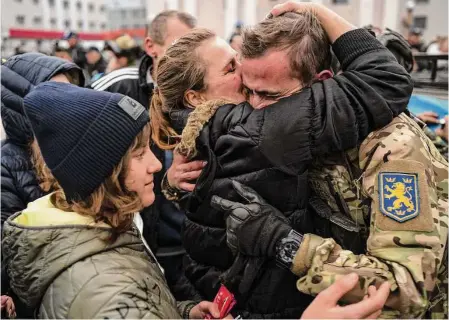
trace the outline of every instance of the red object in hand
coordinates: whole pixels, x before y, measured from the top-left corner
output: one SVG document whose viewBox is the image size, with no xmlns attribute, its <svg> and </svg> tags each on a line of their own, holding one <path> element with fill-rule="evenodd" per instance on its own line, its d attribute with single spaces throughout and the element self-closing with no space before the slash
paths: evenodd
<svg viewBox="0 0 449 320">
<path fill-rule="evenodd" d="M 236 300 L 233 294 L 223 285 L 221 285 L 220 289 L 215 297 L 213 302 L 217 304 L 220 312 L 220 316 L 219 319 L 222 319 L 228 315 L 236 303 Z M 212 315 L 211 314 L 207 314 L 204 319 L 213 319 Z"/>
</svg>

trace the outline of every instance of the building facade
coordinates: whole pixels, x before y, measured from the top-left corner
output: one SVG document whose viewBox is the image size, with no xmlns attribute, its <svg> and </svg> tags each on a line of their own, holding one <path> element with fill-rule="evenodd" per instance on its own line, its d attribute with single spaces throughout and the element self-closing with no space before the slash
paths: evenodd
<svg viewBox="0 0 449 320">
<path fill-rule="evenodd" d="M 145 28 L 147 21 L 147 0 L 129 0 L 127 1 L 113 0 L 108 2 L 107 3 L 107 10 L 108 26 L 109 30 L 128 29 L 134 29 Z"/>
<path fill-rule="evenodd" d="M 107 30 L 107 12 L 105 4 L 105 0 L 1 0 L 1 23 L 2 45 L 2 56 L 10 56 L 14 51 L 14 49 L 19 47 L 25 51 L 39 50 L 47 51 L 50 45 L 50 41 L 41 41 L 21 39 L 9 39 L 9 31 L 11 28 L 33 30 L 45 30 L 64 31 L 71 30 L 79 32 L 99 32 Z"/>
<path fill-rule="evenodd" d="M 189 12 L 197 17 L 199 25 L 214 30 L 218 35 L 227 38 L 231 35 L 236 23 L 239 21 L 246 25 L 250 25 L 264 19 L 274 5 L 285 2 L 285 0 L 147 0 L 147 19 L 150 19 L 159 12 L 165 9 L 177 9 Z M 323 4 L 339 14 L 352 23 L 357 26 L 373 25 L 382 29 L 386 27 L 400 31 L 401 27 L 401 20 L 406 11 L 406 5 L 409 0 L 307 0 L 302 2 L 315 2 Z M 448 0 L 415 0 L 415 25 L 424 26 L 424 41 L 430 41 L 437 35 L 447 35 L 448 25 Z"/>
<path fill-rule="evenodd" d="M 155 15 L 163 10 L 174 9 L 185 11 L 197 17 L 199 26 L 209 28 L 215 31 L 218 35 L 228 39 L 233 32 L 237 22 L 250 25 L 262 20 L 274 5 L 282 3 L 286 0 L 1 0 L 2 56 L 9 55 L 15 47 L 21 46 L 26 51 L 39 49 L 39 45 L 33 40 L 8 39 L 9 29 L 15 28 L 64 31 L 69 30 L 88 32 L 98 32 L 110 30 L 143 28 Z M 411 0 L 311 0 L 307 2 L 318 2 L 330 8 L 358 27 L 370 24 L 380 28 L 388 27 L 395 30 L 401 31 L 401 21 L 406 11 L 406 4 Z M 426 42 L 433 40 L 437 35 L 447 35 L 448 25 L 448 0 L 415 0 L 414 15 L 414 25 L 423 28 L 423 37 Z"/>
</svg>

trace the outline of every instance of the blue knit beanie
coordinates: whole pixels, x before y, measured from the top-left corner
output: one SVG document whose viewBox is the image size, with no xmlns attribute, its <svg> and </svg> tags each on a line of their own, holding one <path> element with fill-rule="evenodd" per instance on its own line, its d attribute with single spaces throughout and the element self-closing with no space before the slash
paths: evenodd
<svg viewBox="0 0 449 320">
<path fill-rule="evenodd" d="M 67 200 L 72 201 L 84 200 L 110 176 L 114 168 L 120 161 L 138 134 L 149 121 L 149 115 L 143 106 L 136 101 L 126 96 L 116 93 L 103 92 L 78 87 L 67 83 L 51 82 L 46 82 L 39 85 L 26 96 L 24 100 L 25 111 L 46 163 L 52 173 L 63 189 Z"/>
</svg>

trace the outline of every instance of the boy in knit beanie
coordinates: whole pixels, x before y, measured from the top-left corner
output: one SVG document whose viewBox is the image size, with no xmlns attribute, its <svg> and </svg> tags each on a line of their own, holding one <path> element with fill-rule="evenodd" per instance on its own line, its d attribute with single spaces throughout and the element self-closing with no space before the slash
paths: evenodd
<svg viewBox="0 0 449 320">
<path fill-rule="evenodd" d="M 25 110 L 46 164 L 58 182 L 55 192 L 30 203 L 26 209 L 10 217 L 4 224 L 2 245 L 3 263 L 10 280 L 12 289 L 28 308 L 35 310 L 39 318 L 181 318 L 203 318 L 208 312 L 217 318 L 219 314 L 217 305 L 206 301 L 198 304 L 192 301 L 176 302 L 169 290 L 162 271 L 150 250 L 141 239 L 141 235 L 133 223 L 135 213 L 154 202 L 153 174 L 161 169 L 161 164 L 149 148 L 150 131 L 148 113 L 142 105 L 127 96 L 81 88 L 65 83 L 47 82 L 36 87 L 24 100 Z"/>
</svg>

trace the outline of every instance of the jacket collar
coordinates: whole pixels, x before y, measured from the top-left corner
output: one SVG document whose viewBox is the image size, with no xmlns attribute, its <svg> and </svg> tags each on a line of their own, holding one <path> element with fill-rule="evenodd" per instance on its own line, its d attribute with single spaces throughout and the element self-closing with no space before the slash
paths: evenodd
<svg viewBox="0 0 449 320">
<path fill-rule="evenodd" d="M 194 109 L 190 109 L 186 109 L 176 110 L 170 111 L 169 116 L 171 124 L 171 125 L 176 132 L 181 136 L 182 132 L 186 125 L 190 114 L 191 114 Z"/>
<path fill-rule="evenodd" d="M 150 95 L 151 95 L 153 90 L 156 84 L 152 81 L 148 82 L 147 76 L 149 71 L 150 73 L 154 65 L 153 60 L 150 56 L 146 55 L 142 58 L 142 59 L 139 66 L 139 87 L 145 91 Z"/>
</svg>

